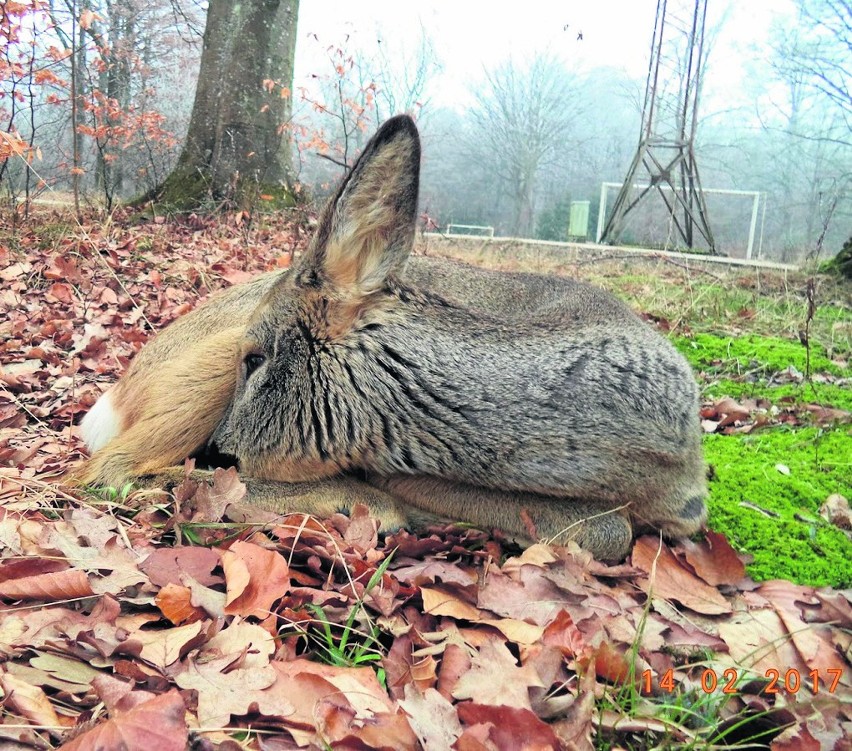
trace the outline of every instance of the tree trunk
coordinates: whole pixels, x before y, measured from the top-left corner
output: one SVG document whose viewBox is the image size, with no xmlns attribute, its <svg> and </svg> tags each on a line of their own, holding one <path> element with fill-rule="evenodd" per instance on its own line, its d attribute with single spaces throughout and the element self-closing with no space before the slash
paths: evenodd
<svg viewBox="0 0 852 751">
<path fill-rule="evenodd" d="M 251 206 L 260 193 L 270 193 L 280 198 L 288 199 L 292 172 L 290 144 L 285 128 L 291 117 L 291 96 L 281 96 L 281 87 L 292 88 L 298 6 L 298 0 L 209 0 L 200 71 L 186 144 L 175 169 L 152 197 L 172 206 L 183 208 L 195 207 L 210 199 L 228 201 L 243 207 Z M 269 80 L 276 82 L 270 91 L 263 83 Z"/>
</svg>

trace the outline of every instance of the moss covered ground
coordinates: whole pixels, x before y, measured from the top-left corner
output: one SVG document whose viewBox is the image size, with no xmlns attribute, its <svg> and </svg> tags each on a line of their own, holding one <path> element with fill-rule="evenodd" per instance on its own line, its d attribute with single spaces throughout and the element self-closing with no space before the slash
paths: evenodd
<svg viewBox="0 0 852 751">
<path fill-rule="evenodd" d="M 754 557 L 748 572 L 756 579 L 782 578 L 815 585 L 852 586 L 852 544 L 846 532 L 828 523 L 818 513 L 820 505 L 835 492 L 852 499 L 852 438 L 848 424 L 811 425 L 805 413 L 792 424 L 768 425 L 745 435 L 710 434 L 705 437 L 705 455 L 713 470 L 710 507 L 710 527 L 724 533 L 736 548 Z M 850 368 L 843 359 L 830 359 L 824 347 L 811 341 L 810 355 L 800 342 L 751 333 L 734 336 L 697 332 L 691 336 L 676 336 L 672 339 L 693 365 L 706 397 L 762 398 L 774 405 L 818 404 L 848 411 L 852 410 L 852 389 L 849 385 Z"/>
<path fill-rule="evenodd" d="M 579 257 L 572 263 L 563 250 L 477 247 L 471 242 L 447 252 L 466 261 L 495 268 L 565 274 L 592 282 L 609 289 L 657 323 L 692 364 L 706 404 L 727 396 L 737 400 L 760 399 L 770 413 L 782 410 L 787 420 L 771 419 L 747 434 L 706 434 L 705 455 L 711 470 L 709 527 L 726 535 L 735 548 L 752 559 L 747 571 L 756 581 L 779 578 L 812 585 L 852 586 L 852 534 L 825 521 L 818 510 L 831 494 L 841 494 L 852 502 L 852 426 L 848 422 L 816 423 L 805 406 L 817 404 L 852 413 L 852 284 L 834 277 L 805 273 L 690 265 L 658 259 L 625 258 L 613 260 Z"/>
<path fill-rule="evenodd" d="M 852 285 L 827 276 L 731 269 L 679 269 L 663 262 L 653 266 L 625 262 L 580 269 L 581 276 L 608 288 L 657 321 L 693 366 L 706 403 L 725 397 L 767 400 L 773 407 L 796 414 L 790 422 L 771 421 L 747 434 L 706 434 L 704 441 L 706 459 L 711 468 L 709 527 L 726 535 L 733 547 L 753 559 L 747 570 L 756 581 L 779 578 L 812 585 L 852 586 L 852 534 L 829 523 L 819 515 L 819 508 L 831 494 L 841 494 L 852 502 L 852 425 L 846 423 L 815 424 L 803 405 L 818 404 L 852 413 Z M 809 316 L 809 282 L 813 291 L 813 314 Z"/>
<path fill-rule="evenodd" d="M 781 578 L 812 585 L 852 586 L 852 540 L 849 532 L 832 525 L 819 515 L 819 508 L 831 494 L 839 494 L 852 501 L 852 428 L 845 422 L 815 425 L 803 405 L 815 404 L 852 412 L 852 374 L 849 335 L 852 319 L 847 289 L 835 288 L 821 300 L 810 323 L 809 347 L 801 342 L 808 311 L 802 295 L 795 295 L 795 282 L 780 289 L 769 284 L 759 296 L 740 285 L 692 283 L 689 295 L 682 287 L 663 298 L 643 299 L 641 292 L 635 296 L 638 307 L 663 308 L 654 315 L 670 317 L 673 303 L 683 313 L 673 312 L 679 325 L 671 329 L 671 340 L 692 364 L 706 402 L 728 396 L 737 400 L 760 399 L 797 415 L 790 423 L 771 422 L 746 434 L 706 434 L 705 456 L 712 469 L 709 526 L 725 534 L 734 547 L 752 558 L 748 573 L 757 580 Z"/>
</svg>

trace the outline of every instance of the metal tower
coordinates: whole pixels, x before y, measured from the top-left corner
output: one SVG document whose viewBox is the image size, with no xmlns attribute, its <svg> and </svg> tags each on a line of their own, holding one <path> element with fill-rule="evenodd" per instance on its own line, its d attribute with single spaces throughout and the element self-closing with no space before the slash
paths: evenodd
<svg viewBox="0 0 852 751">
<path fill-rule="evenodd" d="M 627 215 L 655 189 L 663 199 L 682 242 L 688 247 L 693 247 L 697 232 L 715 255 L 715 244 L 707 216 L 707 210 L 699 178 L 694 151 L 698 103 L 701 92 L 707 0 L 658 0 L 642 116 L 641 134 L 637 150 L 615 202 L 612 213 L 602 233 L 601 242 L 616 243 L 623 232 Z M 643 180 L 643 185 L 635 185 L 637 180 Z"/>
</svg>

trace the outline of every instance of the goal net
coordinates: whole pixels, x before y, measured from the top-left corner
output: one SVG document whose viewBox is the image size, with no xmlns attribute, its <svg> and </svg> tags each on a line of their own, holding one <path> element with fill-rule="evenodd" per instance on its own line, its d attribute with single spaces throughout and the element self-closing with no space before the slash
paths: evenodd
<svg viewBox="0 0 852 751">
<path fill-rule="evenodd" d="M 755 191 L 705 189 L 703 192 L 707 209 L 707 217 L 714 239 L 717 253 L 737 258 L 759 258 L 761 253 L 766 194 Z M 626 216 L 619 244 L 659 249 L 684 250 L 684 243 L 672 220 L 671 213 L 657 189 L 653 188 Z M 622 183 L 604 182 L 601 187 L 597 224 L 596 241 L 600 241 Z M 694 234 L 694 248 L 698 250 L 710 250 L 707 243 L 696 227 Z M 676 204 L 671 188 L 665 184 L 662 188 L 670 204 Z M 636 198 L 646 185 L 634 184 L 631 201 Z M 683 211 L 679 210 L 676 216 L 682 223 Z"/>
</svg>

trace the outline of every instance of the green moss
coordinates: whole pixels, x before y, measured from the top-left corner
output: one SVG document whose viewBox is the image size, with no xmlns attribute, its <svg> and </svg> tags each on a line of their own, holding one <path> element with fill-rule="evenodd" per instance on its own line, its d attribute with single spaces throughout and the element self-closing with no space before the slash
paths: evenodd
<svg viewBox="0 0 852 751">
<path fill-rule="evenodd" d="M 798 404 L 818 404 L 852 412 L 852 390 L 847 386 L 809 382 L 799 384 L 793 383 L 771 386 L 762 379 L 755 381 L 738 381 L 723 379 L 709 384 L 702 389 L 702 393 L 705 397 L 713 399 L 729 396 L 735 399 L 756 398 L 765 398 L 778 407 L 790 402 Z"/>
<path fill-rule="evenodd" d="M 209 177 L 190 166 L 179 164 L 159 188 L 141 197 L 131 204 L 140 206 L 152 200 L 157 204 L 157 213 L 178 213 L 198 208 L 211 203 Z"/>
<path fill-rule="evenodd" d="M 258 187 L 257 194 L 252 200 L 254 210 L 259 212 L 268 213 L 274 213 L 293 208 L 300 204 L 300 197 L 289 187 L 282 185 L 276 185 L 266 184 Z"/>
<path fill-rule="evenodd" d="M 852 540 L 843 532 L 818 516 L 819 507 L 834 492 L 852 499 L 852 438 L 848 426 L 818 427 L 775 426 L 744 435 L 707 435 L 704 442 L 706 459 L 716 469 L 710 496 L 710 527 L 725 534 L 734 547 L 754 557 L 748 573 L 757 580 L 781 578 L 814 585 L 852 586 Z M 800 373 L 806 372 L 806 349 L 797 341 L 748 333 L 737 337 L 698 332 L 692 337 L 673 337 L 673 342 L 694 367 L 705 397 L 764 398 L 779 406 L 791 401 L 798 404 L 815 403 L 852 412 L 852 391 L 845 385 L 815 382 L 785 382 L 784 374 L 793 368 Z M 810 372 L 838 379 L 851 377 L 851 369 L 831 360 L 823 347 L 813 344 L 810 353 Z M 777 469 L 777 464 L 789 469 L 789 475 Z M 799 418 L 807 425 L 807 412 Z"/>
<path fill-rule="evenodd" d="M 769 375 L 787 370 L 791 366 L 803 374 L 807 366 L 807 349 L 800 343 L 774 337 L 766 337 L 750 334 L 733 337 L 699 333 L 690 338 L 674 337 L 672 342 L 687 358 L 695 369 L 714 374 L 743 374 L 747 372 Z M 835 375 L 848 375 L 848 370 L 833 362 L 827 357 L 825 349 L 816 344 L 812 344 L 810 354 L 810 373 L 820 372 Z"/>
<path fill-rule="evenodd" d="M 78 230 L 78 226 L 69 221 L 58 221 L 56 222 L 47 222 L 39 225 L 38 232 L 38 247 L 41 249 L 49 249 L 56 250 L 65 239 L 74 235 Z"/>
<path fill-rule="evenodd" d="M 852 436 L 844 429 L 822 431 L 815 428 L 791 429 L 775 428 L 747 435 L 708 435 L 705 439 L 705 456 L 715 470 L 715 478 L 711 483 L 709 527 L 725 534 L 734 547 L 755 557 L 748 573 L 757 580 L 781 578 L 818 586 L 829 585 L 840 588 L 852 586 L 852 541 L 839 529 L 818 517 L 818 507 L 834 492 L 852 499 Z M 790 475 L 780 472 L 776 465 L 787 467 Z M 754 508 L 765 509 L 768 515 Z"/>
</svg>

